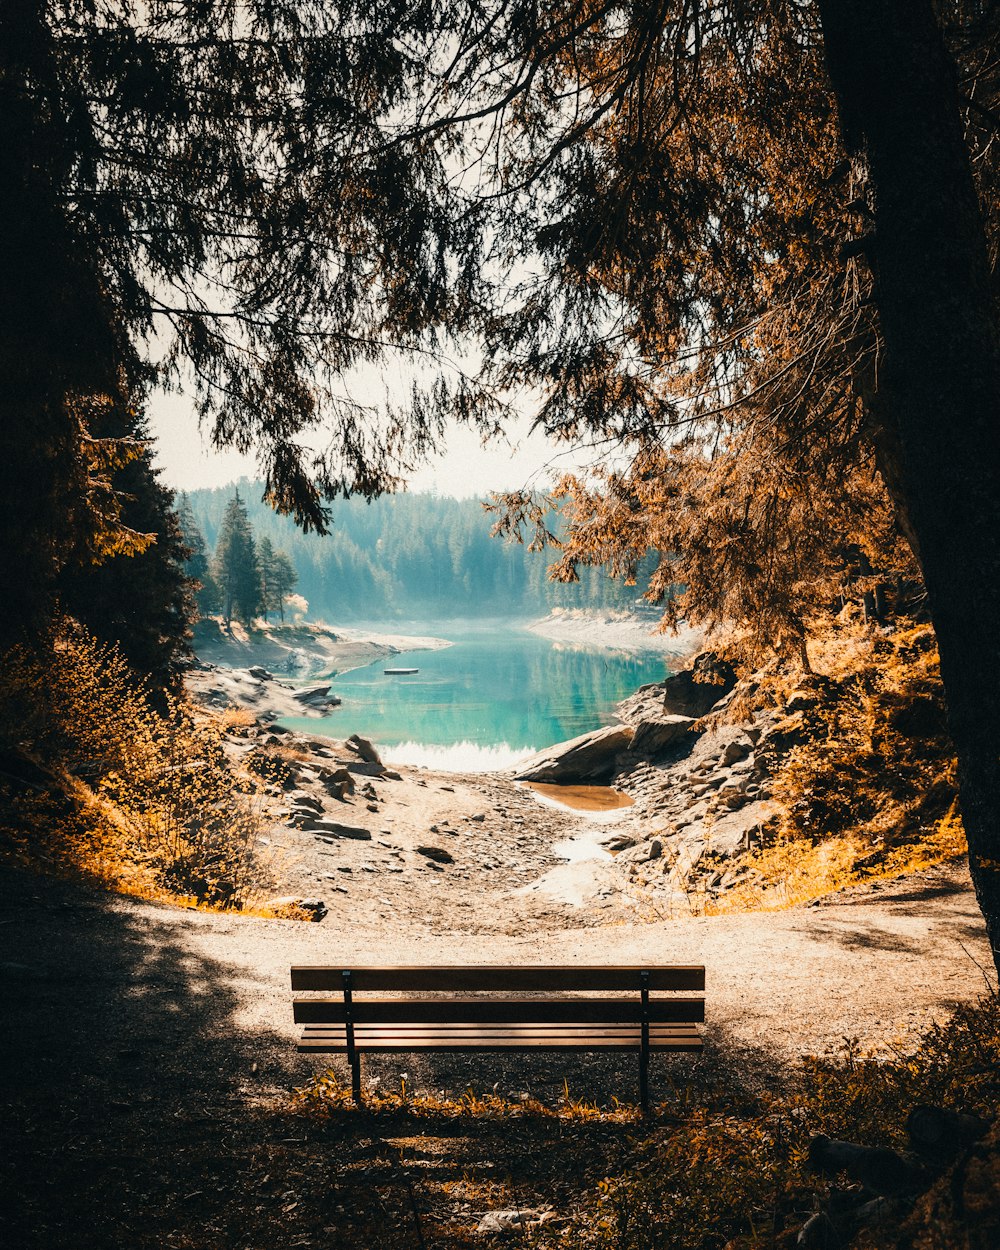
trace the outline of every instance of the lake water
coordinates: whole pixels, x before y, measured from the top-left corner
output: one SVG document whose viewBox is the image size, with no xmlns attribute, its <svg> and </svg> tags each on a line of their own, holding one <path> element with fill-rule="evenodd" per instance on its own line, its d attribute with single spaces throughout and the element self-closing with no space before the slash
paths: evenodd
<svg viewBox="0 0 1000 1250">
<path fill-rule="evenodd" d="M 517 626 L 481 628 L 424 622 L 407 630 L 449 639 L 454 645 L 441 650 L 408 652 L 332 678 L 332 689 L 344 702 L 329 718 L 287 720 L 289 726 L 342 738 L 356 732 L 371 738 L 388 762 L 470 771 L 509 767 L 535 750 L 611 723 L 615 705 L 643 684 L 664 678 L 674 657 L 648 651 L 635 653 L 573 646 L 544 639 Z M 417 674 L 386 676 L 385 668 L 418 667 Z"/>
</svg>

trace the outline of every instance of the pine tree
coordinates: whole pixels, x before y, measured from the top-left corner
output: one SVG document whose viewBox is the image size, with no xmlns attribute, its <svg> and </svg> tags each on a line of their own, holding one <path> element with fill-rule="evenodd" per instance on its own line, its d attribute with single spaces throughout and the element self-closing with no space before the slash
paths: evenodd
<svg viewBox="0 0 1000 1250">
<path fill-rule="evenodd" d="M 261 576 L 255 541 L 245 505 L 237 490 L 227 506 L 219 533 L 214 562 L 214 574 L 221 596 L 224 623 L 229 626 L 234 618 L 248 627 L 262 609 Z"/>
<path fill-rule="evenodd" d="M 174 506 L 174 493 L 159 483 L 144 418 L 128 410 L 114 408 L 91 414 L 90 424 L 101 437 L 129 452 L 106 471 L 107 486 L 118 507 L 117 526 L 133 540 L 115 552 L 95 551 L 93 544 L 78 543 L 60 573 L 57 584 L 61 609 L 85 625 L 100 640 L 117 644 L 130 666 L 162 690 L 174 686 L 190 653 L 188 642 L 194 611 L 192 583 L 185 571 L 187 549 Z"/>
<path fill-rule="evenodd" d="M 293 591 L 298 581 L 298 575 L 290 557 L 283 550 L 279 549 L 273 552 L 273 561 L 271 571 L 271 582 L 272 606 L 277 609 L 282 623 L 284 620 L 284 603 Z"/>
<path fill-rule="evenodd" d="M 268 612 L 277 611 L 282 622 L 284 621 L 284 602 L 292 592 L 298 580 L 297 572 L 291 559 L 283 550 L 274 548 L 269 538 L 264 535 L 258 545 L 258 561 L 260 569 L 262 592 L 262 610 L 266 620 Z"/>
<path fill-rule="evenodd" d="M 267 621 L 269 612 L 275 609 L 273 598 L 274 561 L 275 553 L 271 541 L 267 536 L 263 536 L 257 545 L 257 553 L 261 584 L 261 611 L 265 621 Z"/>
<path fill-rule="evenodd" d="M 185 571 L 193 586 L 194 599 L 198 617 L 203 618 L 219 610 L 220 604 L 219 590 L 211 569 L 205 541 L 197 522 L 187 494 L 182 492 L 178 502 L 177 515 L 184 543 L 189 553 L 185 560 Z"/>
</svg>

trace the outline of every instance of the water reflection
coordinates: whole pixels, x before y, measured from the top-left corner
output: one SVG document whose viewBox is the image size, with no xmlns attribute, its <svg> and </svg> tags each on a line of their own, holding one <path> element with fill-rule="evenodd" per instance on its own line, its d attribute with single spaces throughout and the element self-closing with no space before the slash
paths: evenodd
<svg viewBox="0 0 1000 1250">
<path fill-rule="evenodd" d="M 455 644 L 442 650 L 405 653 L 332 678 L 333 690 L 344 702 L 327 718 L 285 722 L 301 729 L 337 737 L 359 732 L 371 738 L 393 761 L 474 771 L 478 754 L 482 769 L 512 767 L 527 754 L 611 723 L 616 704 L 644 683 L 661 680 L 669 670 L 671 655 L 560 647 L 519 627 L 451 630 L 443 623 L 422 623 L 418 632 L 447 638 Z M 385 676 L 384 667 L 418 667 L 418 674 Z M 428 748 L 449 748 L 449 763 Z"/>
</svg>

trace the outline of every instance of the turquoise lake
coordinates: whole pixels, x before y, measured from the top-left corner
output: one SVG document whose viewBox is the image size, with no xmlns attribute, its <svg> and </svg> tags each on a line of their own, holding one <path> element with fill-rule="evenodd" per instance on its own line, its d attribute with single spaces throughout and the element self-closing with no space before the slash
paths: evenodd
<svg viewBox="0 0 1000 1250">
<path fill-rule="evenodd" d="M 287 725 L 340 738 L 356 732 L 371 738 L 389 762 L 466 770 L 504 768 L 532 751 L 611 723 L 614 706 L 644 683 L 662 680 L 677 657 L 652 651 L 631 652 L 584 647 L 547 640 L 517 626 L 480 628 L 425 622 L 395 629 L 447 639 L 454 644 L 441 650 L 406 652 L 333 677 L 332 689 L 344 702 L 329 718 L 286 720 Z M 384 675 L 384 667 L 416 667 L 420 671 L 412 675 Z"/>
</svg>

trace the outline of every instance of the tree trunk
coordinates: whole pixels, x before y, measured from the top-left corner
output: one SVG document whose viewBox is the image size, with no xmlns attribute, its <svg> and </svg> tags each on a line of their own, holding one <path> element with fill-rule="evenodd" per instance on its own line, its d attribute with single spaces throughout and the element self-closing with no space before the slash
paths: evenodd
<svg viewBox="0 0 1000 1250">
<path fill-rule="evenodd" d="M 1000 969 L 1000 353 L 992 303 L 985 233 L 961 125 L 955 70 L 928 0 L 819 0 L 829 66 L 848 149 L 866 153 L 875 224 L 873 263 L 885 355 L 880 372 L 883 393 L 896 420 L 902 460 L 898 490 L 915 529 L 939 647 L 951 729 L 959 760 L 962 813 L 969 842 L 970 868 L 996 961 Z"/>
<path fill-rule="evenodd" d="M 0 618 L 0 650 L 16 641 L 32 640 L 50 619 L 55 576 L 79 535 L 88 529 L 86 466 L 82 447 L 83 425 L 72 401 L 88 394 L 113 394 L 118 390 L 117 369 L 121 359 L 106 310 L 93 254 L 72 232 L 62 209 L 64 186 L 73 158 L 74 142 L 40 0 L 4 0 L 0 7 L 0 579 L 5 601 Z"/>
</svg>

